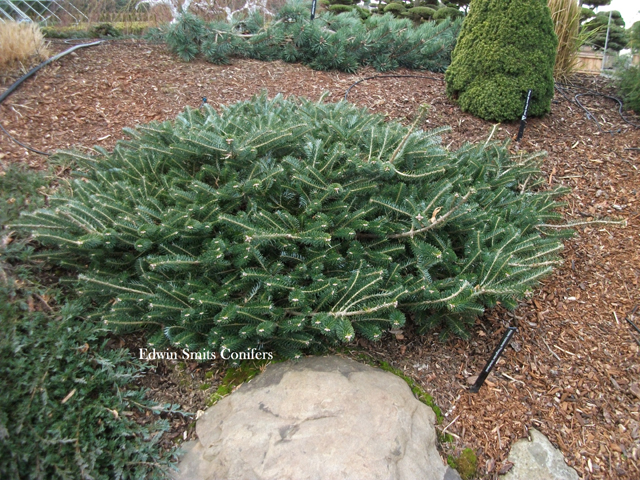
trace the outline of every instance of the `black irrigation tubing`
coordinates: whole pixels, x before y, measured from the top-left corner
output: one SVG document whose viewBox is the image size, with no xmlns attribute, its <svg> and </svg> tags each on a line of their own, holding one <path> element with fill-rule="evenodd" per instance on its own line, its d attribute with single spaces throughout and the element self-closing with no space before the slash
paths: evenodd
<svg viewBox="0 0 640 480">
<path fill-rule="evenodd" d="M 20 146 L 32 152 L 42 155 L 46 156 L 50 156 L 51 154 L 47 152 L 44 152 L 32 147 L 30 147 L 22 143 L 15 138 L 0 124 L 0 128 L 9 138 L 11 140 Z"/>
<path fill-rule="evenodd" d="M 433 77 L 420 75 L 374 75 L 376 76 L 367 77 L 360 80 L 352 84 L 348 89 L 345 94 L 344 98 L 345 102 L 351 89 L 360 83 L 369 80 L 379 78 L 420 78 L 434 80 L 443 81 L 442 78 Z"/>
<path fill-rule="evenodd" d="M 104 42 L 104 40 L 94 42 L 76 45 L 52 57 L 33 68 L 10 86 L 0 97 L 0 104 L 2 104 L 22 83 L 33 75 L 42 68 L 64 56 L 80 48 L 95 46 Z M 38 154 L 48 156 L 52 154 L 44 152 L 28 146 L 15 139 L 0 123 L 0 129 L 13 141 L 24 148 Z"/>
<path fill-rule="evenodd" d="M 630 121 L 623 115 L 623 104 L 622 100 L 616 97 L 604 94 L 581 87 L 571 85 L 557 82 L 555 85 L 556 90 L 561 93 L 561 94 L 567 101 L 576 103 L 581 108 L 585 111 L 588 119 L 592 119 L 596 124 L 600 132 L 612 134 L 618 132 L 613 130 L 604 132 L 600 124 L 594 115 L 580 102 L 579 97 L 588 96 L 597 96 L 613 100 L 619 104 L 618 113 L 624 122 L 636 128 L 640 128 L 640 125 Z M 582 90 L 585 93 L 579 93 L 575 95 L 573 101 L 566 95 L 567 91 L 570 88 Z"/>
<path fill-rule="evenodd" d="M 619 105 L 618 113 L 624 122 L 628 124 L 637 128 L 640 128 L 640 125 L 633 123 L 626 119 L 623 113 L 623 102 L 619 98 L 607 95 L 602 94 L 590 93 L 584 93 L 575 95 L 575 100 L 578 105 L 586 111 L 588 110 L 583 106 L 578 99 L 579 97 L 588 96 L 599 96 L 610 99 L 616 101 Z M 598 122 L 593 115 L 589 113 L 596 123 Z"/>
<path fill-rule="evenodd" d="M 638 309 L 639 307 L 640 306 L 636 305 L 631 312 L 625 319 L 639 334 L 640 332 L 640 328 L 632 321 L 630 317 L 633 317 Z"/>
</svg>

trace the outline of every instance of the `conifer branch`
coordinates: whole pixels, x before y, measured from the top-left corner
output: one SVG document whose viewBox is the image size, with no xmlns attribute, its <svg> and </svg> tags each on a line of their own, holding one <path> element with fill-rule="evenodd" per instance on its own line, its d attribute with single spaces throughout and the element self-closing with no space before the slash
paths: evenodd
<svg viewBox="0 0 640 480">
<path fill-rule="evenodd" d="M 445 303 L 457 297 L 466 290 L 470 289 L 471 286 L 469 282 L 465 280 L 461 284 L 458 290 L 457 290 L 449 296 L 432 300 L 425 300 L 418 302 L 407 303 L 403 303 L 402 306 L 420 307 L 428 305 L 433 305 L 438 304 Z"/>
<path fill-rule="evenodd" d="M 108 287 L 112 289 L 127 292 L 139 294 L 146 296 L 151 296 L 154 294 L 151 292 L 147 292 L 126 287 L 119 285 L 113 284 L 109 282 L 99 280 L 95 278 L 85 275 L 81 274 L 77 277 L 81 280 L 87 281 L 87 282 L 96 284 Z"/>
<path fill-rule="evenodd" d="M 414 230 L 412 226 L 410 231 L 398 234 L 389 235 L 386 237 L 390 239 L 407 238 L 414 238 L 414 236 L 421 234 L 434 229 L 444 222 L 461 206 L 465 203 L 472 194 L 476 193 L 474 189 L 470 189 L 458 202 L 456 205 L 451 208 L 448 212 L 441 216 L 436 219 L 432 224 L 427 226 L 420 229 Z"/>
<path fill-rule="evenodd" d="M 366 308 L 361 310 L 347 312 L 349 311 L 328 312 L 327 315 L 337 318 L 351 317 L 356 316 L 370 315 L 370 314 L 375 312 L 393 307 L 397 307 L 399 301 L 395 301 L 381 304 L 370 308 Z"/>
<path fill-rule="evenodd" d="M 602 224 L 609 225 L 618 225 L 623 227 L 627 227 L 627 223 L 626 219 L 620 220 L 605 220 L 598 219 L 594 220 L 578 222 L 572 222 L 565 224 L 539 224 L 535 226 L 539 231 L 545 228 L 558 229 L 571 229 L 575 227 L 582 226 L 598 225 Z"/>
<path fill-rule="evenodd" d="M 429 110 L 429 107 L 426 103 L 420 106 L 419 112 L 416 118 L 405 135 L 397 146 L 388 162 L 388 163 L 393 165 L 394 162 L 401 149 L 402 149 L 413 132 L 416 126 L 422 122 L 426 116 Z"/>
</svg>

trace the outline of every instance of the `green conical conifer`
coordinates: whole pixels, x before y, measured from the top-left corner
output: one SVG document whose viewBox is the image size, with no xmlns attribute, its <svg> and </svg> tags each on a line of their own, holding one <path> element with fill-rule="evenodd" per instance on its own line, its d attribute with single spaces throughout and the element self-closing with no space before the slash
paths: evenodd
<svg viewBox="0 0 640 480">
<path fill-rule="evenodd" d="M 555 61 L 557 42 L 550 11 L 545 0 L 472 0 L 452 57 L 452 62 L 446 72 L 447 95 L 459 104 L 462 110 L 491 121 L 512 121 L 522 117 L 528 90 L 532 90 L 528 116 L 542 116 L 549 112 L 554 90 L 553 70 Z"/>
</svg>

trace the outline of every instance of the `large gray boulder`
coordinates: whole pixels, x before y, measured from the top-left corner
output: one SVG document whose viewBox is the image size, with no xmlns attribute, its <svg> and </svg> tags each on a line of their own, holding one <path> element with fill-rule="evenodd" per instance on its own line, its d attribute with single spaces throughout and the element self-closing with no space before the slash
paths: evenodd
<svg viewBox="0 0 640 480">
<path fill-rule="evenodd" d="M 500 476 L 501 480 L 580 480 L 577 472 L 566 464 L 564 457 L 561 452 L 556 449 L 542 433 L 532 427 L 529 431 L 531 436 L 531 442 L 527 439 L 521 439 L 513 444 L 509 454 L 508 461 L 515 463 L 513 467 L 506 475 Z"/>
<path fill-rule="evenodd" d="M 432 410 L 415 398 L 406 383 L 395 375 L 343 358 L 333 356 L 305 358 L 295 363 L 289 362 L 269 365 L 266 371 L 207 410 L 196 423 L 197 441 L 188 446 L 175 477 L 180 480 L 310 480 L 314 479 L 393 480 L 438 480 L 459 478 L 456 472 L 446 468 L 436 449 L 435 416 Z"/>
</svg>

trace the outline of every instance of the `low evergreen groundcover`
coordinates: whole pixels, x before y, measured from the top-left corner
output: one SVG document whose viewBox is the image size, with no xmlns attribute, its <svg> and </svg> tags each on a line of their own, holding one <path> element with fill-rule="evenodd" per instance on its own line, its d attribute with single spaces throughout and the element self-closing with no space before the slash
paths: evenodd
<svg viewBox="0 0 640 480">
<path fill-rule="evenodd" d="M 464 146 L 454 152 L 442 147 L 438 136 L 445 128 L 427 132 L 418 129 L 421 117 L 409 128 L 343 102 L 334 104 L 262 96 L 224 108 L 219 114 L 206 104 L 201 111 L 186 109 L 176 120 L 139 126 L 111 152 L 95 147 L 99 153 L 58 152 L 58 159 L 76 161 L 81 168 L 69 190 L 51 198 L 49 207 L 23 216 L 18 225 L 32 229 L 40 242 L 52 246 L 47 257 L 79 271 L 82 294 L 94 300 L 96 316 L 120 331 L 148 329 L 152 346 L 239 351 L 261 348 L 291 357 L 354 341 L 358 335 L 379 341 L 386 330 L 402 327 L 410 316 L 424 331 L 441 325 L 443 334 L 468 335 L 468 327 L 485 309 L 499 303 L 510 308 L 557 263 L 562 241 L 545 225 L 559 219 L 554 199 L 565 191 L 540 189 L 539 155 L 511 157 L 506 147 L 490 143 Z"/>
</svg>

